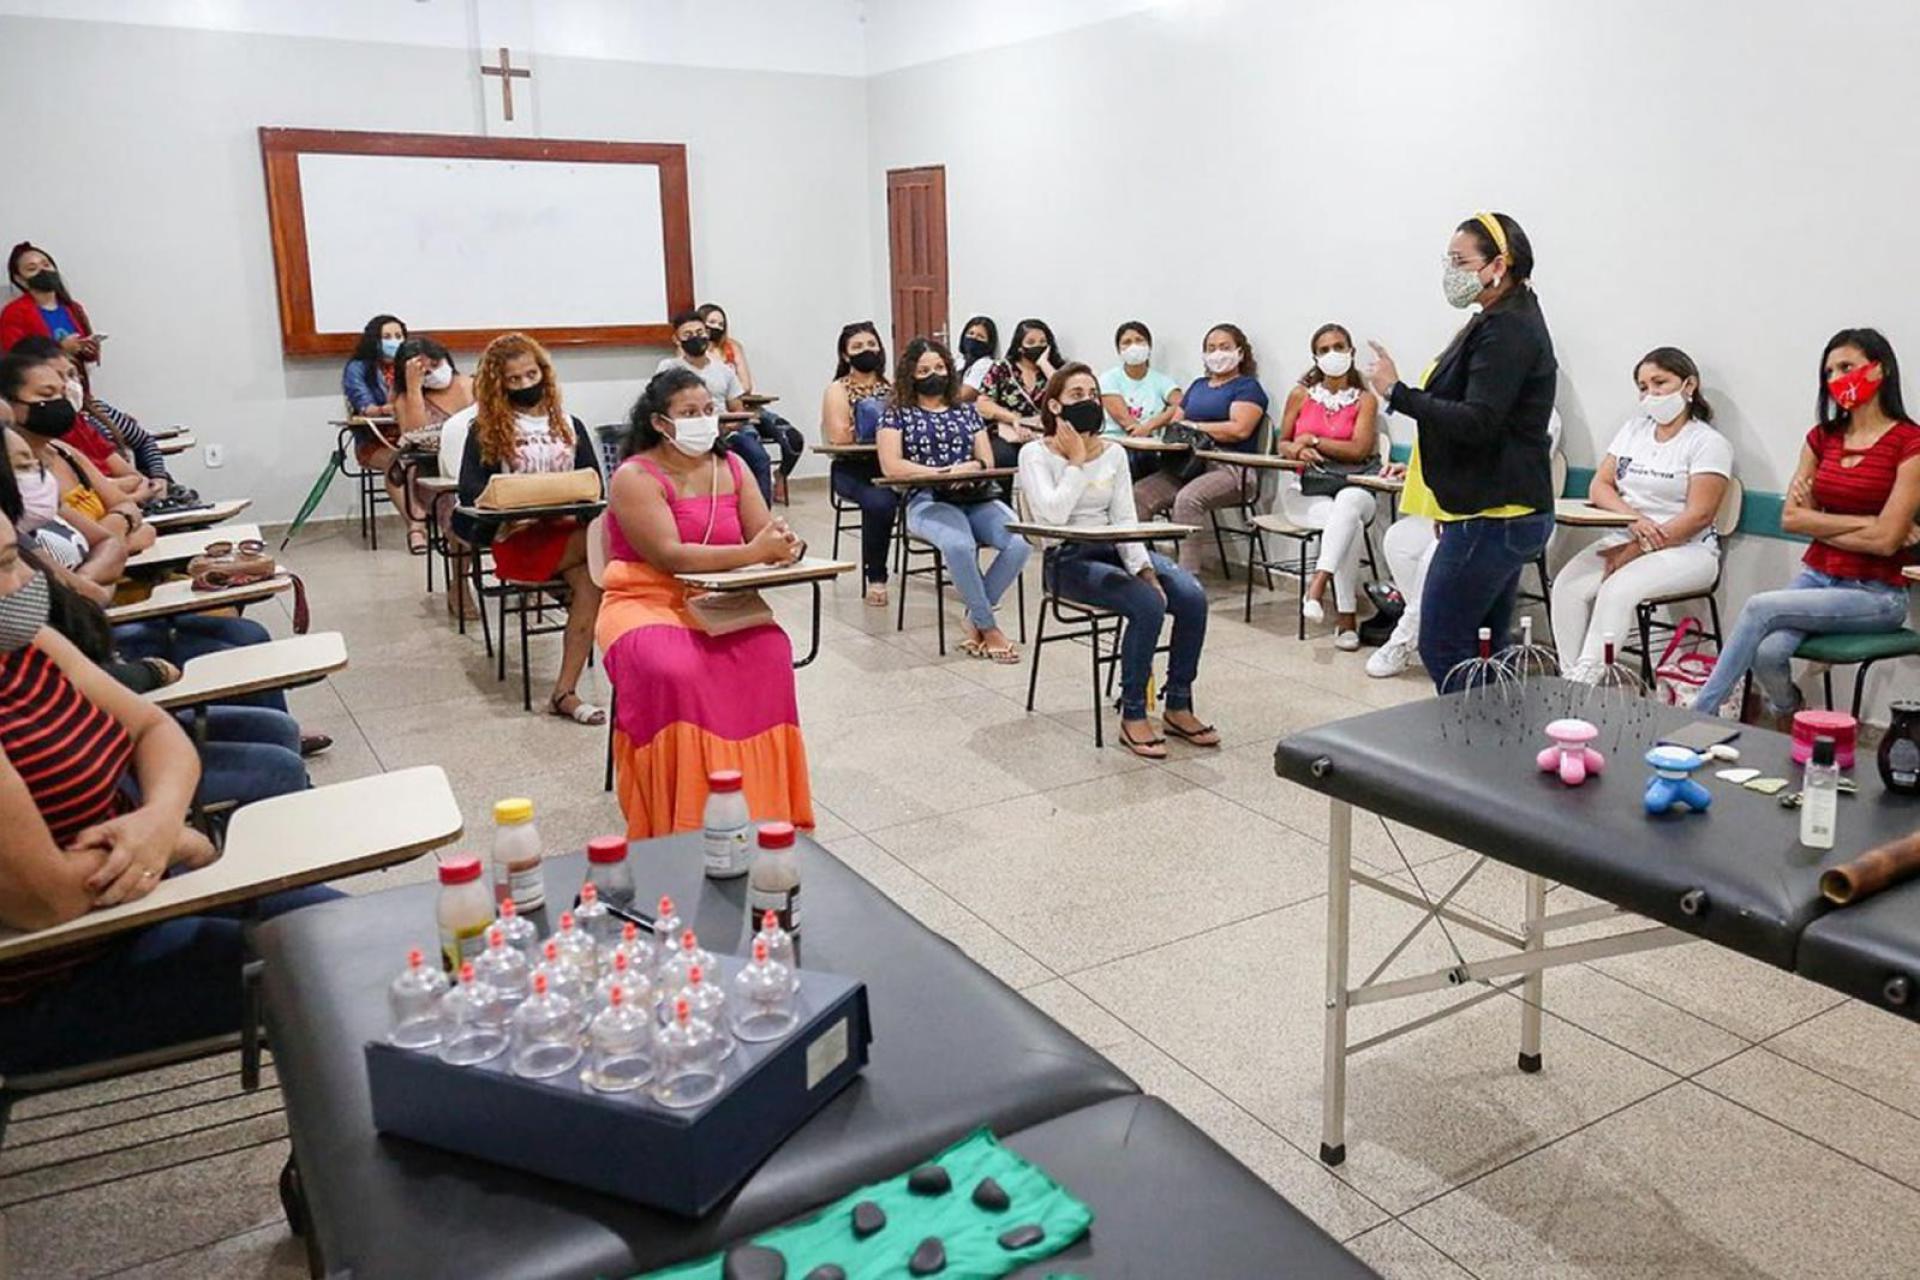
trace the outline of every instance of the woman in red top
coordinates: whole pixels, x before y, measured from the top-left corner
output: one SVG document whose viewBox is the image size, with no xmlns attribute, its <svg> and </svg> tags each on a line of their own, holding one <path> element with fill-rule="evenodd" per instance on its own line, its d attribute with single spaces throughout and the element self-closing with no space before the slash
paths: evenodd
<svg viewBox="0 0 1920 1280">
<path fill-rule="evenodd" d="M 1828 341 L 1822 358 L 1817 425 L 1809 431 L 1787 494 L 1782 526 L 1786 532 L 1813 538 L 1800 573 L 1785 589 L 1757 594 L 1746 603 L 1695 706 L 1716 713 L 1737 681 L 1752 671 L 1768 712 L 1778 722 L 1788 721 L 1801 700 L 1791 674 L 1791 658 L 1807 635 L 1890 632 L 1905 625 L 1908 615 L 1906 584 L 1901 572 L 1920 536 L 1914 520 L 1920 509 L 1920 428 L 1908 420 L 1902 401 L 1897 358 L 1886 338 L 1873 328 L 1843 329 Z"/>
<path fill-rule="evenodd" d="M 51 338 L 80 363 L 84 381 L 86 364 L 98 363 L 103 335 L 95 335 L 85 308 L 72 297 L 49 253 L 24 240 L 12 248 L 8 261 L 8 278 L 21 293 L 0 310 L 0 352 L 10 351 L 23 337 L 40 336 Z"/>
</svg>

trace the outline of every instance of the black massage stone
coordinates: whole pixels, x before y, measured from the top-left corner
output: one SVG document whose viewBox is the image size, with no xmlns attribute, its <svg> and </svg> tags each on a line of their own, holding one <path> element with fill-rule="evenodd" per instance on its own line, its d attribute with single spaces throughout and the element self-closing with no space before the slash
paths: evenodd
<svg viewBox="0 0 1920 1280">
<path fill-rule="evenodd" d="M 786 1261 L 781 1253 L 765 1247 L 748 1244 L 729 1250 L 723 1262 L 723 1280 L 784 1280 L 787 1272 Z"/>
<path fill-rule="evenodd" d="M 983 1177 L 976 1186 L 971 1198 L 977 1207 L 992 1212 L 1005 1211 L 1010 1205 L 1010 1197 L 993 1177 Z"/>
<path fill-rule="evenodd" d="M 937 1274 L 946 1267 L 946 1256 L 943 1243 L 938 1237 L 929 1237 L 921 1242 L 909 1261 L 909 1273 L 915 1276 L 923 1276 Z"/>
<path fill-rule="evenodd" d="M 847 1274 L 843 1268 L 833 1264 L 824 1264 L 815 1268 L 806 1275 L 805 1280 L 847 1280 Z"/>
<path fill-rule="evenodd" d="M 1008 1230 L 997 1238 L 1002 1248 L 1011 1251 L 1015 1251 L 1026 1248 L 1041 1241 L 1046 1236 L 1043 1228 L 1037 1224 L 1028 1224 Z"/>
<path fill-rule="evenodd" d="M 852 1220 L 854 1235 L 859 1239 L 865 1239 L 886 1227 L 887 1219 L 885 1213 L 878 1204 L 869 1200 L 859 1202 L 854 1206 Z"/>
<path fill-rule="evenodd" d="M 925 1196 L 935 1196 L 947 1194 L 952 1188 L 951 1177 L 942 1166 L 929 1164 L 912 1171 L 908 1181 L 908 1189 L 915 1194 Z"/>
</svg>

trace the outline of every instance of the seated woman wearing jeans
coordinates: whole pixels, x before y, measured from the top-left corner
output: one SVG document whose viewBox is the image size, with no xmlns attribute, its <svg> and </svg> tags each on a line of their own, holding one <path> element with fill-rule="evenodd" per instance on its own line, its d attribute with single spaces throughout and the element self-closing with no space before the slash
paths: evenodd
<svg viewBox="0 0 1920 1280">
<path fill-rule="evenodd" d="M 1700 374 L 1693 360 L 1677 348 L 1665 347 L 1649 352 L 1636 367 L 1635 379 L 1642 396 L 1639 411 L 1617 432 L 1590 486 L 1590 504 L 1633 517 L 1633 525 L 1600 538 L 1573 557 L 1553 579 L 1551 617 L 1562 673 L 1594 684 L 1602 674 L 1608 637 L 1625 638 L 1635 626 L 1636 607 L 1644 600 L 1710 590 L 1719 573 L 1720 544 L 1713 524 L 1733 471 L 1733 453 L 1726 439 L 1710 425 L 1713 410 L 1699 390 Z"/>
<path fill-rule="evenodd" d="M 1788 721 L 1801 700 L 1791 675 L 1791 657 L 1809 634 L 1891 632 L 1905 625 L 1909 602 L 1901 570 L 1920 534 L 1914 523 L 1920 508 L 1920 429 L 1907 418 L 1902 400 L 1897 359 L 1889 342 L 1876 329 L 1844 329 L 1830 339 L 1822 356 L 1817 425 L 1809 431 L 1787 495 L 1782 529 L 1814 539 L 1803 558 L 1805 567 L 1785 589 L 1756 594 L 1747 601 L 1695 703 L 1701 712 L 1716 713 L 1736 684 L 1751 671 L 1767 711 L 1778 722 Z"/>
<path fill-rule="evenodd" d="M 1012 665 L 1020 660 L 1015 646 L 996 623 L 995 606 L 1022 572 L 1031 547 L 1006 527 L 1014 516 L 991 480 L 969 485 L 946 485 L 909 491 L 906 525 L 914 535 L 936 546 L 967 609 L 967 635 L 959 647 L 969 655 Z M 891 402 L 880 420 L 877 439 L 882 470 L 889 477 L 943 476 L 984 470 L 991 466 L 993 455 L 985 424 L 972 406 L 957 403 L 959 382 L 952 357 L 942 342 L 915 337 L 900 355 Z M 991 546 L 998 553 L 984 576 L 978 566 L 978 549 Z"/>
<path fill-rule="evenodd" d="M 0 925 L 25 930 L 45 928 L 149 894 L 171 870 L 203 867 L 219 856 L 212 844 L 183 821 L 201 772 L 186 735 L 165 713 L 121 686 L 48 626 L 48 580 L 22 560 L 11 523 L 0 518 L 0 819 L 11 833 L 0 849 Z M 192 916 L 84 947 L 58 950 L 0 966 L 0 1075 L 26 1074 L 79 1065 L 234 1032 L 242 1023 L 242 922 Z M 270 916 L 337 895 L 317 887 L 264 898 L 258 914 Z M 48 740 L 71 744 L 59 753 L 44 750 Z"/>
<path fill-rule="evenodd" d="M 836 375 L 823 395 L 821 415 L 823 438 L 832 445 L 873 444 L 891 389 L 884 373 L 886 363 L 884 347 L 872 321 L 862 321 L 844 326 L 838 339 Z M 860 506 L 862 557 L 868 605 L 880 607 L 887 603 L 888 561 L 900 496 L 898 490 L 875 484 L 879 471 L 877 457 L 851 456 L 833 458 L 829 479 L 835 496 Z"/>
<path fill-rule="evenodd" d="M 1119 612 L 1127 619 L 1121 653 L 1121 741 L 1134 754 L 1150 759 L 1166 759 L 1166 746 L 1147 717 L 1147 687 L 1163 621 L 1170 612 L 1174 618 L 1163 720 L 1166 732 L 1199 746 L 1218 746 L 1219 733 L 1192 714 L 1192 689 L 1205 636 L 1208 613 L 1205 592 L 1193 576 L 1137 542 L 1111 545 L 1070 543 L 1048 550 L 1044 566 L 1053 590 L 1067 599 Z M 1137 524 L 1126 451 L 1099 434 L 1104 416 L 1098 380 L 1087 365 L 1071 362 L 1053 375 L 1043 392 L 1041 411 L 1044 438 L 1024 445 L 1019 458 L 1021 488 L 1035 517 L 1048 524 L 1093 527 Z"/>
<path fill-rule="evenodd" d="M 1365 389 L 1353 368 L 1354 354 L 1351 334 L 1339 324 L 1324 324 L 1309 341 L 1314 364 L 1290 392 L 1282 415 L 1280 454 L 1313 466 L 1370 463 L 1376 456 L 1378 439 L 1376 431 L 1377 400 Z M 1336 611 L 1335 647 L 1345 651 L 1358 650 L 1357 607 L 1360 556 L 1363 531 L 1377 513 L 1374 497 L 1364 488 L 1348 485 L 1332 493 L 1308 493 L 1302 475 L 1287 473 L 1281 476 L 1276 500 L 1286 518 L 1301 527 L 1321 530 L 1319 557 L 1302 606 L 1306 620 L 1317 623 L 1324 619 L 1324 597 L 1329 582 L 1333 585 Z"/>
</svg>

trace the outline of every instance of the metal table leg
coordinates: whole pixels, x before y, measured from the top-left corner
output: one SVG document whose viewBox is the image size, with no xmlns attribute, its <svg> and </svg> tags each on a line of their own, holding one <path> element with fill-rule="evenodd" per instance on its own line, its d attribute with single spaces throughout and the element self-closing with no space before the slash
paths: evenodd
<svg viewBox="0 0 1920 1280">
<path fill-rule="evenodd" d="M 1351 804 L 1334 798 L 1330 806 L 1328 852 L 1327 960 L 1323 1073 L 1323 1101 L 1321 1159 L 1327 1165 L 1338 1165 L 1345 1160 L 1344 1127 L 1347 1043 L 1352 811 Z"/>
<path fill-rule="evenodd" d="M 1521 1071 L 1531 1073 L 1541 1070 L 1541 1042 L 1544 970 L 1536 967 L 1525 979 L 1522 994 L 1521 1043 L 1517 1065 Z M 1532 952 L 1543 950 L 1546 940 L 1543 924 L 1546 901 L 1546 880 L 1538 874 L 1527 874 L 1525 878 L 1525 951 Z"/>
<path fill-rule="evenodd" d="M 793 667 L 797 669 L 808 665 L 817 657 L 820 645 L 822 610 L 822 584 L 818 579 L 810 584 L 812 589 L 811 626 L 811 641 L 805 656 L 793 662 Z"/>
</svg>

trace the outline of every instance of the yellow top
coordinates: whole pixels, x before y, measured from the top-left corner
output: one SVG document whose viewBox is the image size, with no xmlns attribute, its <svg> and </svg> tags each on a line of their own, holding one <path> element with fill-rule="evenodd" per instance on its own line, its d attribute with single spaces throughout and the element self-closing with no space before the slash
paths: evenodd
<svg viewBox="0 0 1920 1280">
<path fill-rule="evenodd" d="M 1445 511 L 1424 479 L 1417 437 L 1411 450 L 1399 505 L 1402 514 L 1426 517 L 1444 523 L 1474 518 L 1506 519 L 1534 514 L 1534 509 L 1523 504 L 1506 504 L 1468 514 L 1459 514 Z M 1423 390 L 1437 365 L 1437 358 L 1424 369 L 1417 384 Z M 1504 234 L 1496 230 L 1496 240 L 1504 242 Z M 1491 225 L 1497 229 L 1499 224 L 1495 221 Z"/>
<path fill-rule="evenodd" d="M 534 816 L 534 807 L 530 798 L 507 798 L 496 802 L 493 809 L 495 824 L 514 825 L 532 820 Z"/>
</svg>

